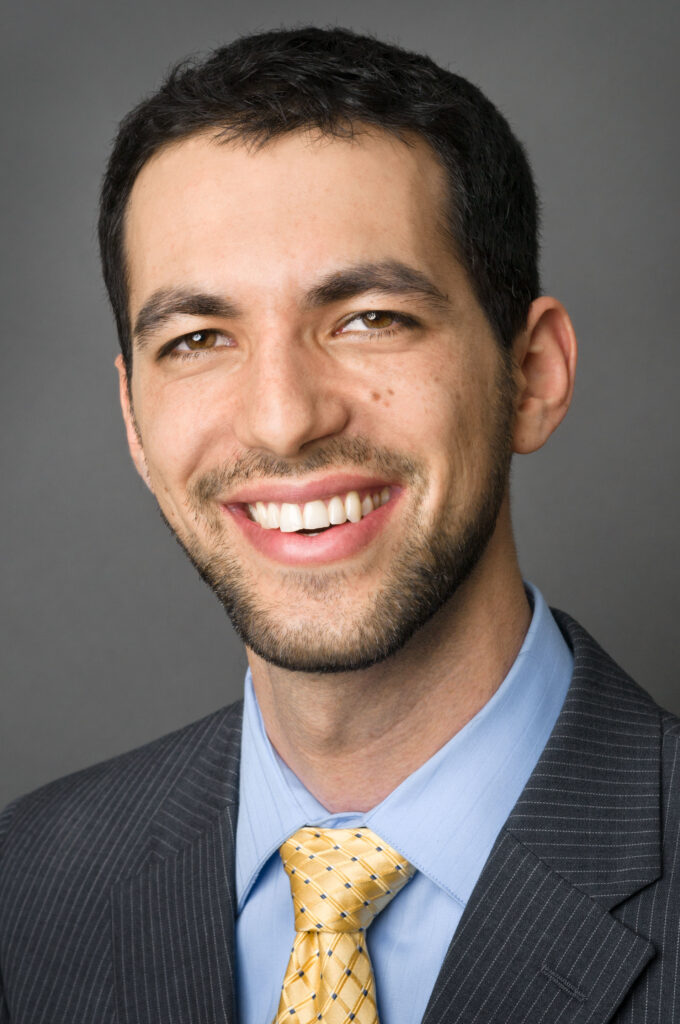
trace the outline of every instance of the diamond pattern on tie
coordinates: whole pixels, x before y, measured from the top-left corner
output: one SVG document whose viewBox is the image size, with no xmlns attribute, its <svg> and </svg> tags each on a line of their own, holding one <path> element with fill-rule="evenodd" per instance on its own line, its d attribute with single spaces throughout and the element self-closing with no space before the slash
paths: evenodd
<svg viewBox="0 0 680 1024">
<path fill-rule="evenodd" d="M 283 983 L 279 1007 L 274 1024 L 314 1024 L 319 1021 L 325 1024 L 378 1024 L 373 972 L 365 941 L 365 931 L 375 917 L 411 878 L 415 870 L 410 863 L 369 829 L 318 829 L 307 827 L 298 831 L 280 847 L 280 855 L 289 878 L 294 906 L 296 935 Z"/>
</svg>

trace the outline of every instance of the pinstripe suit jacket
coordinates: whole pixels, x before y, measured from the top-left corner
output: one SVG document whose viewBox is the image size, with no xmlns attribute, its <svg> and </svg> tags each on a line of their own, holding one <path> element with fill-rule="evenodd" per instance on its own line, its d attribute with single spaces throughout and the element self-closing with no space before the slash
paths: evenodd
<svg viewBox="0 0 680 1024">
<path fill-rule="evenodd" d="M 608 657 L 579 625 L 562 613 L 554 613 L 576 657 L 572 685 L 548 745 L 492 851 L 451 944 L 425 1014 L 424 1024 L 680 1024 L 680 720 L 658 708 Z M 29 1024 L 235 1024 L 234 853 L 237 809 L 241 706 L 234 705 L 150 745 L 51 784 L 13 804 L 1 819 L 0 944 L 0 1022 Z"/>
</svg>

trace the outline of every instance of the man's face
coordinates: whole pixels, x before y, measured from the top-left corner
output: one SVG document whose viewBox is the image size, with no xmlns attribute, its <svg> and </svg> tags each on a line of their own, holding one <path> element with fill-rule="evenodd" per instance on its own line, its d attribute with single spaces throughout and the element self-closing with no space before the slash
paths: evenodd
<svg viewBox="0 0 680 1024">
<path fill-rule="evenodd" d="M 493 532 L 507 482 L 513 394 L 496 341 L 443 231 L 444 174 L 422 141 L 411 147 L 385 133 L 372 131 L 350 141 L 291 134 L 256 151 L 201 134 L 166 148 L 143 168 L 132 191 L 126 225 L 131 321 L 135 329 L 131 394 L 136 426 L 126 412 L 134 458 L 157 498 L 162 514 L 193 561 L 220 598 L 247 646 L 268 661 L 293 670 L 334 671 L 363 668 L 395 652 L 454 593 L 479 561 Z"/>
</svg>

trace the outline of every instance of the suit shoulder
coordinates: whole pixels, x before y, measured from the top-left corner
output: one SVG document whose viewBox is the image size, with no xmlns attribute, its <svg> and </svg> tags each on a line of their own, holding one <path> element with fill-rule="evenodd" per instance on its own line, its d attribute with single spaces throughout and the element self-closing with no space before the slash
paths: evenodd
<svg viewBox="0 0 680 1024">
<path fill-rule="evenodd" d="M 53 849 L 65 844 L 81 852 L 90 845 L 101 842 L 102 834 L 119 834 L 145 828 L 177 781 L 205 751 L 216 750 L 237 773 L 242 706 L 239 701 L 190 724 L 136 748 L 57 779 L 15 800 L 0 816 L 0 858 L 4 860 L 28 858 L 36 847 L 48 841 Z"/>
<path fill-rule="evenodd" d="M 581 624 L 563 611 L 551 607 L 552 614 L 572 652 L 574 659 L 573 678 L 577 685 L 589 691 L 591 697 L 601 697 L 602 707 L 612 711 L 615 707 L 620 714 L 627 716 L 631 725 L 637 721 L 644 729 L 645 723 L 652 734 L 657 731 L 659 721 L 665 717 L 672 721 L 675 717 L 660 706 L 657 701 L 616 662 Z"/>
</svg>

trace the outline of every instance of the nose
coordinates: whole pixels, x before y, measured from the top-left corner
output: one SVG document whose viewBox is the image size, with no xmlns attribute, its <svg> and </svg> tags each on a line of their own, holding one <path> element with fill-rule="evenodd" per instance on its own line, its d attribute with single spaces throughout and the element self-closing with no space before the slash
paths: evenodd
<svg viewBox="0 0 680 1024">
<path fill-rule="evenodd" d="M 243 372 L 239 414 L 236 425 L 238 439 L 246 448 L 267 450 L 280 457 L 293 457 L 311 443 L 336 435 L 344 429 L 349 419 L 349 405 L 341 393 L 337 368 L 333 359 L 326 353 L 289 338 L 273 337 L 256 345 Z"/>
</svg>

